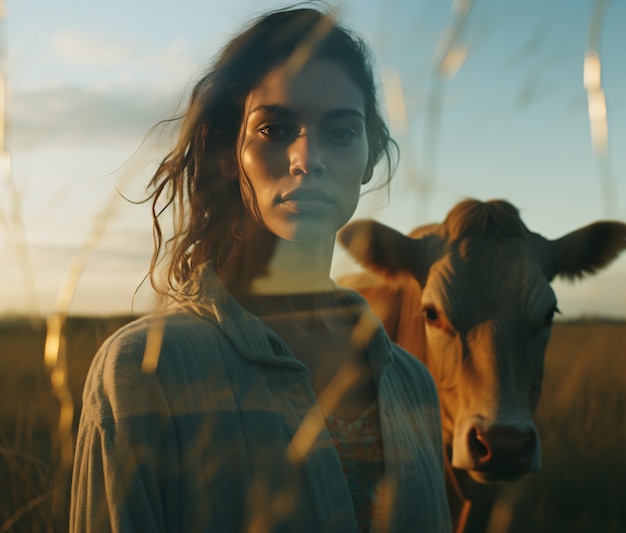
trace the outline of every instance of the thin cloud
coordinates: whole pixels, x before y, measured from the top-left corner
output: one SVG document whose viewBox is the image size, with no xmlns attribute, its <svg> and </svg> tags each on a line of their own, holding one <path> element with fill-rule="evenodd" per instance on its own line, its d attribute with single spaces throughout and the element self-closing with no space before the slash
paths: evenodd
<svg viewBox="0 0 626 533">
<path fill-rule="evenodd" d="M 79 86 L 22 91 L 13 94 L 10 103 L 10 139 L 12 144 L 21 149 L 28 148 L 32 149 L 43 144 L 59 143 L 80 141 L 80 145 L 127 139 L 135 141 L 145 135 L 150 127 L 160 120 L 168 117 L 174 113 L 180 95 L 173 93 L 168 95 L 148 94 L 142 91 L 126 91 L 102 92 L 96 89 Z"/>
<path fill-rule="evenodd" d="M 50 34 L 50 51 L 44 54 L 47 61 L 52 61 L 66 67 L 109 73 L 116 71 L 121 72 L 135 73 L 134 84 L 139 85 L 146 81 L 152 82 L 159 81 L 161 86 L 173 78 L 177 79 L 186 76 L 196 68 L 197 64 L 187 43 L 183 39 L 161 42 L 157 48 L 151 41 L 134 36 L 127 37 L 112 33 L 63 30 Z M 162 75 L 167 71 L 167 77 Z"/>
<path fill-rule="evenodd" d="M 61 62 L 76 67 L 99 68 L 105 68 L 118 67 L 133 61 L 133 51 L 130 43 L 123 44 L 112 40 L 112 36 L 101 33 L 85 33 L 65 30 L 53 33 L 51 38 L 53 58 Z"/>
<path fill-rule="evenodd" d="M 123 39 L 112 34 L 79 32 L 65 30 L 50 35 L 50 47 L 26 59 L 22 53 L 20 61 L 13 63 L 8 105 L 9 112 L 10 142 L 20 148 L 34 148 L 43 144 L 80 141 L 79 145 L 113 140 L 141 138 L 159 120 L 172 116 L 183 101 L 187 89 L 201 68 L 188 52 L 188 47 L 183 40 L 170 41 L 155 49 L 146 41 L 137 38 Z M 28 72 L 36 72 L 40 74 L 34 83 Z"/>
</svg>

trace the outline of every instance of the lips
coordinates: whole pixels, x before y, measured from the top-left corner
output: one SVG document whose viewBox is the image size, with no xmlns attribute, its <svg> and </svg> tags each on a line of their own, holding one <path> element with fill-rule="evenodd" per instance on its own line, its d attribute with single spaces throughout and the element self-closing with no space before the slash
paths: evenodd
<svg viewBox="0 0 626 533">
<path fill-rule="evenodd" d="M 280 197 L 281 202 L 311 202 L 332 203 L 332 197 L 321 189 L 313 188 L 298 188 L 285 194 Z"/>
</svg>

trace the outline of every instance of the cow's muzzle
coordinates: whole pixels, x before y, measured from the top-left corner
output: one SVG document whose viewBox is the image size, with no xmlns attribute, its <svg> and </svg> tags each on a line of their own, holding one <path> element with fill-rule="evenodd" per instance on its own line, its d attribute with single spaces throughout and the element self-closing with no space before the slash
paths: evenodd
<svg viewBox="0 0 626 533">
<path fill-rule="evenodd" d="M 529 472 L 538 470 L 536 458 L 538 450 L 537 433 L 531 428 L 522 429 L 511 426 L 501 426 L 486 428 L 474 426 L 469 429 L 467 436 L 467 444 L 474 467 L 470 469 L 470 475 L 479 482 L 512 481 Z"/>
</svg>

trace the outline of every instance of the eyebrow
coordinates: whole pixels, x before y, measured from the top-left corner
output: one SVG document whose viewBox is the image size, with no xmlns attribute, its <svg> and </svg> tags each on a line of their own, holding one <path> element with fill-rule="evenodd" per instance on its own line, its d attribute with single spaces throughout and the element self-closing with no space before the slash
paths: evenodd
<svg viewBox="0 0 626 533">
<path fill-rule="evenodd" d="M 294 118 L 298 115 L 293 110 L 279 105 L 258 105 L 251 110 L 247 115 L 250 116 L 259 112 L 266 112 L 289 118 Z M 365 121 L 365 116 L 359 111 L 353 108 L 341 108 L 328 111 L 322 114 L 324 119 L 342 118 L 349 117 L 356 117 Z"/>
</svg>

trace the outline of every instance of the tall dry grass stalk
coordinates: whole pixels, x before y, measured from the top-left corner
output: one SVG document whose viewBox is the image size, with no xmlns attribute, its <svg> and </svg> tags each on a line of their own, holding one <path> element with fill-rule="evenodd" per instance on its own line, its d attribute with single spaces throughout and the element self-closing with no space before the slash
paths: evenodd
<svg viewBox="0 0 626 533">
<path fill-rule="evenodd" d="M 611 0 L 595 0 L 589 26 L 587 49 L 584 59 L 584 73 L 583 84 L 587 94 L 591 144 L 598 164 L 599 178 L 602 191 L 606 216 L 613 217 L 617 215 L 618 208 L 617 189 L 616 179 L 609 154 L 609 136 L 607 104 L 601 76 L 602 66 L 600 48 L 602 29 L 606 12 Z"/>
<path fill-rule="evenodd" d="M 114 219 L 121 198 L 117 187 L 111 194 L 102 211 L 97 214 L 87 240 L 83 245 L 79 254 L 74 257 L 69 267 L 65 278 L 58 292 L 55 310 L 47 319 L 47 331 L 44 352 L 44 363 L 49 372 L 52 389 L 59 403 L 60 411 L 57 432 L 58 444 L 60 451 L 60 461 L 57 467 L 55 485 L 53 489 L 53 516 L 61 516 L 66 513 L 68 505 L 67 496 L 67 487 L 71 475 L 74 452 L 74 436 L 73 432 L 74 412 L 74 402 L 68 383 L 68 365 L 64 329 L 73 299 L 88 258 L 105 233 L 108 222 Z M 123 174 L 118 187 L 123 188 L 129 175 Z"/>
</svg>

